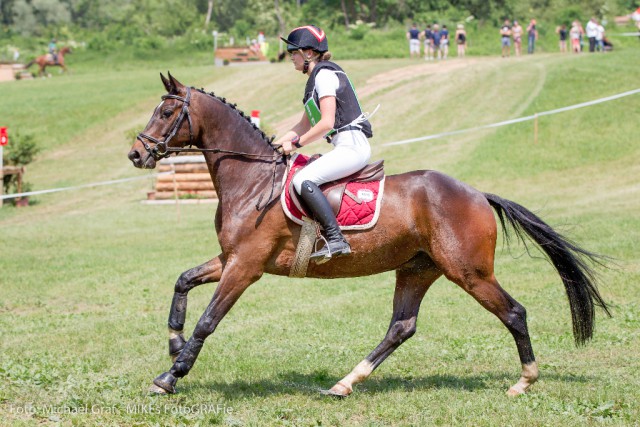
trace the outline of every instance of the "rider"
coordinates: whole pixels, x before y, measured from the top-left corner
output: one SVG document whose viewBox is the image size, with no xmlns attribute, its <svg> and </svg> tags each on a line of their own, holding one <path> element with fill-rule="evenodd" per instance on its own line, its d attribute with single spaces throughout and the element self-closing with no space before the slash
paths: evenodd
<svg viewBox="0 0 640 427">
<path fill-rule="evenodd" d="M 371 154 L 371 150 L 368 140 L 372 135 L 371 125 L 362 111 L 352 85 L 344 71 L 336 64 L 329 61 L 331 55 L 328 49 L 328 42 L 324 31 L 315 26 L 308 25 L 294 29 L 284 41 L 295 69 L 309 76 L 305 88 L 303 102 L 305 111 L 298 123 L 276 143 L 282 145 L 285 154 L 309 144 L 323 137 L 334 146 L 333 150 L 311 163 L 295 175 L 293 184 L 296 191 L 324 229 L 327 238 L 325 247 L 311 255 L 311 260 L 323 262 L 334 256 L 347 255 L 351 253 L 350 246 L 342 234 L 330 205 L 318 186 L 324 183 L 336 180 L 354 173 L 366 166 Z"/>
<path fill-rule="evenodd" d="M 53 58 L 53 62 L 56 63 L 58 62 L 57 45 L 57 40 L 54 38 L 52 38 L 48 46 L 48 50 L 49 54 L 51 54 Z"/>
</svg>

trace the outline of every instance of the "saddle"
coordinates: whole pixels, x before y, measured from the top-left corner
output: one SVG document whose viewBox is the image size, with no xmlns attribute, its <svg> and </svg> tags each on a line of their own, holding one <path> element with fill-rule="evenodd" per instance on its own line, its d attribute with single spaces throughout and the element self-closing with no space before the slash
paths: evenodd
<svg viewBox="0 0 640 427">
<path fill-rule="evenodd" d="M 347 185 L 351 183 L 364 183 L 380 181 L 384 178 L 384 159 L 370 164 L 353 174 L 338 180 L 326 183 L 320 186 L 320 188 L 327 199 L 335 216 L 339 214 L 343 198 L 345 195 L 358 204 L 372 200 L 363 200 L 355 194 L 347 189 Z M 309 216 L 304 204 L 295 190 L 291 179 L 288 189 L 289 196 L 298 209 L 307 216 Z M 305 166 L 318 159 L 321 155 L 317 154 L 309 158 Z M 295 176 L 296 171 L 292 177 Z"/>
</svg>

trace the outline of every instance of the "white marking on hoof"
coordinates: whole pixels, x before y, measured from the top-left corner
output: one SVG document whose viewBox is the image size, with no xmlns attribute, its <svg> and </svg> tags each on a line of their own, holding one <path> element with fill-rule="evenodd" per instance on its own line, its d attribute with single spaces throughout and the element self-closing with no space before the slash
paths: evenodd
<svg viewBox="0 0 640 427">
<path fill-rule="evenodd" d="M 161 395 L 165 395 L 169 393 L 164 389 L 154 384 L 152 384 L 149 388 L 149 390 L 148 391 L 153 394 Z"/>
<path fill-rule="evenodd" d="M 514 397 L 524 394 L 528 391 L 529 387 L 537 381 L 539 374 L 537 364 L 535 361 L 528 364 L 522 364 L 522 371 L 520 380 L 507 391 L 507 395 Z"/>
<path fill-rule="evenodd" d="M 331 389 L 327 390 L 322 390 L 321 393 L 325 395 L 342 398 L 344 398 L 348 396 L 352 393 L 352 389 L 340 382 L 337 382 Z"/>
</svg>

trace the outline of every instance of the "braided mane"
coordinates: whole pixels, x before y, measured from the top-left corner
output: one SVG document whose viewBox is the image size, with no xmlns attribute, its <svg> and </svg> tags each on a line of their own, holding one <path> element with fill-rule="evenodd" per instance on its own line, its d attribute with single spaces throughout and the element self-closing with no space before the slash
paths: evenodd
<svg viewBox="0 0 640 427">
<path fill-rule="evenodd" d="M 199 89 L 194 87 L 190 88 L 200 93 L 210 96 L 219 101 L 228 107 L 235 111 L 243 118 L 258 132 L 262 139 L 270 145 L 272 145 L 273 140 L 275 139 L 275 135 L 270 137 L 267 136 L 256 124 L 252 122 L 250 116 L 246 115 L 244 112 L 237 108 L 237 104 L 227 102 L 226 98 L 215 95 L 214 92 L 207 92 L 202 88 Z"/>
</svg>

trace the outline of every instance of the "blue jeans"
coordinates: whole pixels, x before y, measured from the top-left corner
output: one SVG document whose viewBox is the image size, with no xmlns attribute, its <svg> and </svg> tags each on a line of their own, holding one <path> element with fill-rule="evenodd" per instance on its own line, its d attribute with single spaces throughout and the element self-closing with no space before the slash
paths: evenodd
<svg viewBox="0 0 640 427">
<path fill-rule="evenodd" d="M 528 53 L 531 54 L 534 52 L 535 44 L 535 35 L 529 35 L 528 40 Z"/>
</svg>

